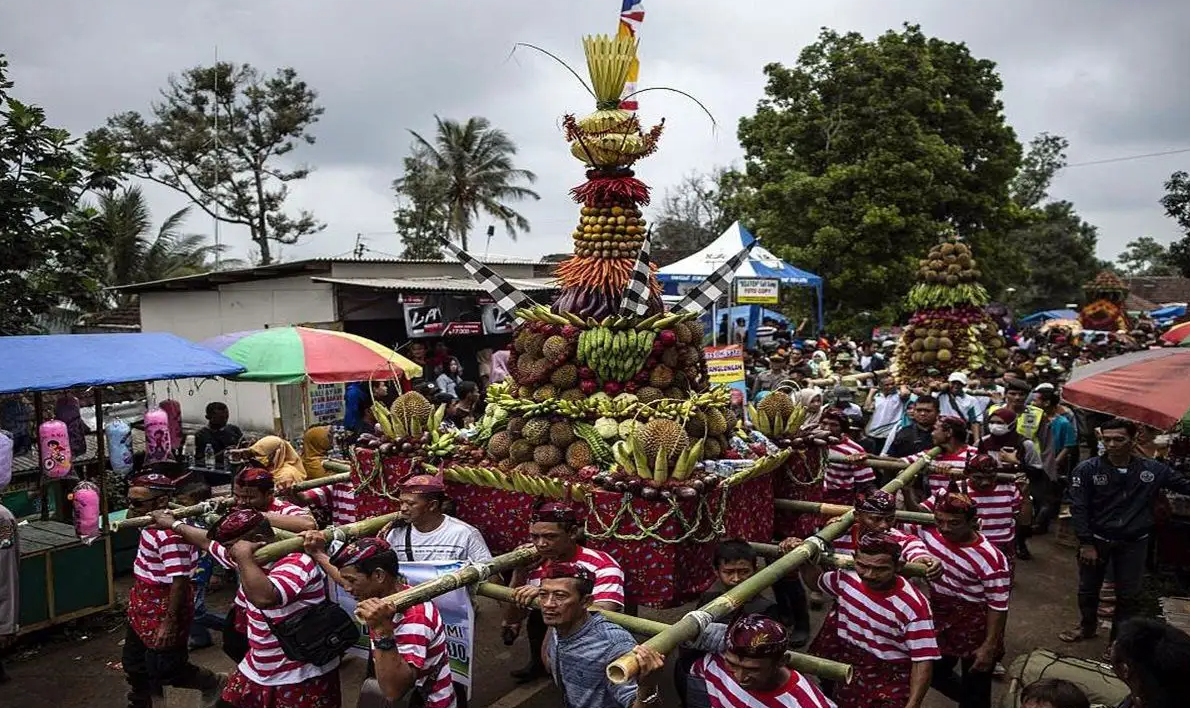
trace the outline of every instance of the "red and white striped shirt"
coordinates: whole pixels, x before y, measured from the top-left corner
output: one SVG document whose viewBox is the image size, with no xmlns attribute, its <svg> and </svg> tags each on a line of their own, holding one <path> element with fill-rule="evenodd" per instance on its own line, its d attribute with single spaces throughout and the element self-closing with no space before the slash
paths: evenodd
<svg viewBox="0 0 1190 708">
<path fill-rule="evenodd" d="M 572 562 L 591 572 L 594 576 L 593 602 L 601 602 L 613 604 L 618 609 L 622 608 L 625 602 L 624 581 L 624 574 L 620 566 L 610 555 L 578 545 L 576 555 Z M 540 585 L 550 561 L 546 561 L 530 572 L 526 581 L 526 585 Z"/>
<path fill-rule="evenodd" d="M 896 541 L 901 547 L 901 560 L 905 562 L 913 562 L 929 555 L 919 538 L 894 527 L 885 532 L 887 536 Z M 834 552 L 843 555 L 854 555 L 861 532 L 858 525 L 853 525 L 850 533 L 832 542 L 831 547 Z"/>
<path fill-rule="evenodd" d="M 311 516 L 310 512 L 304 508 L 278 498 L 274 497 L 271 503 L 264 513 L 268 513 L 277 514 L 283 516 Z"/>
<path fill-rule="evenodd" d="M 230 556 L 228 547 L 216 541 L 210 540 L 208 552 L 217 563 L 226 569 L 233 571 L 237 571 L 237 567 Z M 237 607 L 246 610 L 249 606 L 245 595 L 242 586 L 238 586 L 232 603 Z"/>
<path fill-rule="evenodd" d="M 174 578 L 183 576 L 189 578 L 197 564 L 199 556 L 198 549 L 184 541 L 181 536 L 172 530 L 149 528 L 141 532 L 133 569 L 136 580 L 150 584 L 163 585 L 172 584 Z"/>
<path fill-rule="evenodd" d="M 875 482 L 876 478 L 873 468 L 854 463 L 836 462 L 828 462 L 824 473 L 823 486 L 826 491 L 851 490 L 863 484 Z M 839 443 L 830 446 L 829 451 L 832 455 L 848 456 L 866 454 L 864 448 L 849 437 L 844 435 Z"/>
<path fill-rule="evenodd" d="M 932 591 L 972 603 L 986 604 L 988 608 L 997 611 L 1007 611 L 1010 597 L 1011 579 L 1008 561 L 1004 554 L 981 534 L 977 534 L 975 541 L 962 545 L 954 544 L 947 540 L 934 528 L 923 529 L 920 537 L 928 552 L 941 561 L 943 571 L 940 577 L 930 581 Z"/>
<path fill-rule="evenodd" d="M 268 578 L 278 594 L 280 602 L 276 607 L 265 609 L 258 608 L 249 601 L 247 606 L 248 632 L 248 652 L 237 668 L 247 679 L 261 685 L 270 686 L 292 685 L 337 670 L 339 658 L 323 666 L 316 666 L 291 659 L 286 656 L 270 627 L 270 622 L 276 623 L 304 609 L 318 604 L 327 599 L 326 578 L 314 560 L 304 553 L 292 553 L 282 558 L 267 571 Z"/>
<path fill-rule="evenodd" d="M 397 645 L 397 650 L 403 660 L 417 671 L 416 685 L 423 692 L 425 708 L 454 708 L 457 704 L 447 650 L 444 626 L 436 606 L 431 602 L 425 602 L 408 609 L 404 612 L 394 630 L 393 638 Z M 375 649 L 375 638 L 371 643 Z"/>
<path fill-rule="evenodd" d="M 912 584 L 899 576 L 890 590 L 882 592 L 868 588 L 854 571 L 830 571 L 822 575 L 819 582 L 821 590 L 838 598 L 831 611 L 836 616 L 838 637 L 885 661 L 932 661 L 940 658 L 932 615 L 928 601 Z"/>
<path fill-rule="evenodd" d="M 1016 517 L 1022 506 L 1022 497 L 1017 486 L 1010 482 L 997 483 L 991 490 L 981 490 L 968 483 L 966 492 L 975 503 L 981 533 L 986 539 L 994 544 L 1014 543 L 1016 531 Z M 932 497 L 920 503 L 923 508 L 932 512 L 937 504 L 937 497 Z"/>
<path fill-rule="evenodd" d="M 835 704 L 825 697 L 817 685 L 795 670 L 790 670 L 790 678 L 784 685 L 771 692 L 749 692 L 738 684 L 721 654 L 708 654 L 694 664 L 691 675 L 705 682 L 711 708 L 836 708 Z"/>
<path fill-rule="evenodd" d="M 349 480 L 333 484 L 316 487 L 304 492 L 304 496 L 313 503 L 330 510 L 332 525 L 339 526 L 359 521 L 358 516 L 357 502 L 353 485 Z"/>
<path fill-rule="evenodd" d="M 954 470 L 965 471 L 968 460 L 979 454 L 976 447 L 969 445 L 965 445 L 952 452 L 944 452 L 932 460 L 930 465 L 944 467 Z M 927 484 L 931 496 L 941 491 L 946 491 L 951 480 L 959 478 L 930 472 L 927 478 Z M 923 457 L 925 453 L 919 453 L 905 458 L 905 461 L 911 463 Z"/>
</svg>

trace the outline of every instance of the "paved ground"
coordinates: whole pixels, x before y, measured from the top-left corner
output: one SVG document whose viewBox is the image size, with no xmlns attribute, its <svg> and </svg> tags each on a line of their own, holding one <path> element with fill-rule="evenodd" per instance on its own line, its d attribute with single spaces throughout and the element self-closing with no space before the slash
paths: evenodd
<svg viewBox="0 0 1190 708">
<path fill-rule="evenodd" d="M 124 628 L 118 616 L 56 632 L 46 643 L 34 646 L 27 641 L 16 649 L 17 656 L 7 664 L 13 682 L 0 687 L 0 704 L 6 708 L 122 706 L 124 685 L 118 665 Z M 1012 600 L 1007 637 L 1008 660 L 1039 646 L 1095 658 L 1104 650 L 1103 639 L 1073 647 L 1061 646 L 1055 635 L 1060 630 L 1073 625 L 1076 617 L 1074 592 L 1076 572 L 1072 552 L 1046 537 L 1034 540 L 1035 561 L 1019 564 L 1017 588 Z M 472 705 L 478 708 L 490 707 L 557 708 L 560 697 L 550 685 L 517 687 L 508 676 L 508 670 L 521 666 L 528 654 L 523 639 L 511 647 L 504 647 L 499 639 L 499 610 L 495 602 L 481 600 L 477 644 L 477 678 Z M 354 706 L 364 667 L 363 660 L 348 659 L 343 672 L 344 707 Z M 195 661 L 222 672 L 232 667 L 217 646 L 194 653 Z M 661 612 L 643 610 L 645 616 L 671 622 L 688 608 Z M 932 694 L 926 708 L 945 708 L 953 703 Z M 676 705 L 668 675 L 664 705 Z"/>
</svg>

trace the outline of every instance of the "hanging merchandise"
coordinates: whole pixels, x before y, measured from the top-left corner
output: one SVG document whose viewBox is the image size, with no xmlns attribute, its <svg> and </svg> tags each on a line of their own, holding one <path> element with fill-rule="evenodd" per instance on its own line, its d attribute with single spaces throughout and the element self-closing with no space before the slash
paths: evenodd
<svg viewBox="0 0 1190 708">
<path fill-rule="evenodd" d="M 38 432 L 41 461 L 44 474 L 53 479 L 59 479 L 68 475 L 72 468 L 72 455 L 69 443 L 68 429 L 63 421 L 55 419 L 44 421 L 39 427 Z"/>
<path fill-rule="evenodd" d="M 158 407 L 146 412 L 144 419 L 145 441 L 145 464 L 148 465 L 169 460 L 171 456 L 171 450 L 169 436 L 169 424 L 168 415 Z"/>
<path fill-rule="evenodd" d="M 177 450 L 183 445 L 184 439 L 182 428 L 181 406 L 179 401 L 171 398 L 159 402 L 159 408 L 166 413 L 168 418 L 169 444 L 170 450 Z"/>
<path fill-rule="evenodd" d="M 132 430 L 128 423 L 122 419 L 116 417 L 107 424 L 105 432 L 107 440 L 108 457 L 110 466 L 113 472 L 126 476 L 133 468 Z"/>
<path fill-rule="evenodd" d="M 14 450 L 14 441 L 10 434 L 7 430 L 0 429 L 0 491 L 8 486 L 11 481 L 12 473 Z"/>
<path fill-rule="evenodd" d="M 100 533 L 100 497 L 99 490 L 95 484 L 89 481 L 84 481 L 76 486 L 69 496 L 73 506 L 73 515 L 75 531 L 81 540 L 88 545 L 98 538 Z"/>
<path fill-rule="evenodd" d="M 79 399 L 73 395 L 68 393 L 60 396 L 55 403 L 55 418 L 64 422 L 67 427 L 70 451 L 75 458 L 83 457 L 87 451 L 86 440 L 86 434 L 87 430 L 81 416 Z"/>
</svg>

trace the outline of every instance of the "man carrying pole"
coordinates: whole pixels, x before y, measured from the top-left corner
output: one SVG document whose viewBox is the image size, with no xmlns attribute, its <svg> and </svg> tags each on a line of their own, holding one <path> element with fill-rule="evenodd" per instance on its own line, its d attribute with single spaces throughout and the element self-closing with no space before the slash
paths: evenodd
<svg viewBox="0 0 1190 708">
<path fill-rule="evenodd" d="M 947 490 L 954 472 L 963 472 L 969 459 L 978 453 L 977 449 L 967 443 L 968 431 L 967 423 L 959 417 L 947 416 L 938 419 L 933 431 L 933 441 L 942 451 L 931 463 L 930 472 L 926 478 L 925 487 L 931 495 Z M 905 458 L 906 462 L 913 463 L 922 457 L 923 453 Z"/>
<path fill-rule="evenodd" d="M 832 543 L 832 551 L 853 556 L 861 538 L 870 533 L 884 534 L 886 538 L 898 544 L 901 559 L 907 562 L 917 562 L 927 567 L 929 576 L 936 576 L 942 572 L 941 563 L 926 550 L 920 539 L 895 527 L 896 501 L 894 496 L 882 490 L 875 489 L 860 493 L 855 506 L 855 522 L 848 533 Z M 800 543 L 801 539 L 789 538 L 780 544 L 783 551 L 787 552 Z"/>
<path fill-rule="evenodd" d="M 315 529 L 317 525 L 312 515 L 306 510 L 294 504 L 278 499 L 275 494 L 273 473 L 251 460 L 248 466 L 237 474 L 233 481 L 233 493 L 237 506 L 255 510 L 263 514 L 272 526 L 278 529 L 298 533 Z"/>
</svg>

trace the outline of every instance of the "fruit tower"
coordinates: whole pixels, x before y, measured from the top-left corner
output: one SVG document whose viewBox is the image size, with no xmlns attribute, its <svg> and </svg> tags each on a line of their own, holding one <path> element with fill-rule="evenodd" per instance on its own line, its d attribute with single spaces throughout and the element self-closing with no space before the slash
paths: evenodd
<svg viewBox="0 0 1190 708">
<path fill-rule="evenodd" d="M 1112 332 L 1130 330 L 1130 325 L 1124 305 L 1128 292 L 1128 287 L 1119 277 L 1109 271 L 1103 271 L 1083 287 L 1088 304 L 1083 307 L 1079 316 L 1080 323 L 1086 329 Z"/>
<path fill-rule="evenodd" d="M 951 234 L 934 247 L 920 263 L 918 284 L 911 289 L 906 301 L 914 311 L 896 349 L 893 367 L 899 381 L 907 383 L 927 378 L 934 369 L 940 377 L 956 371 L 999 375 L 1010 357 L 1007 343 L 994 322 L 983 309 L 988 303 L 988 294 L 979 281 L 981 274 L 969 248 L 957 235 Z"/>
</svg>

